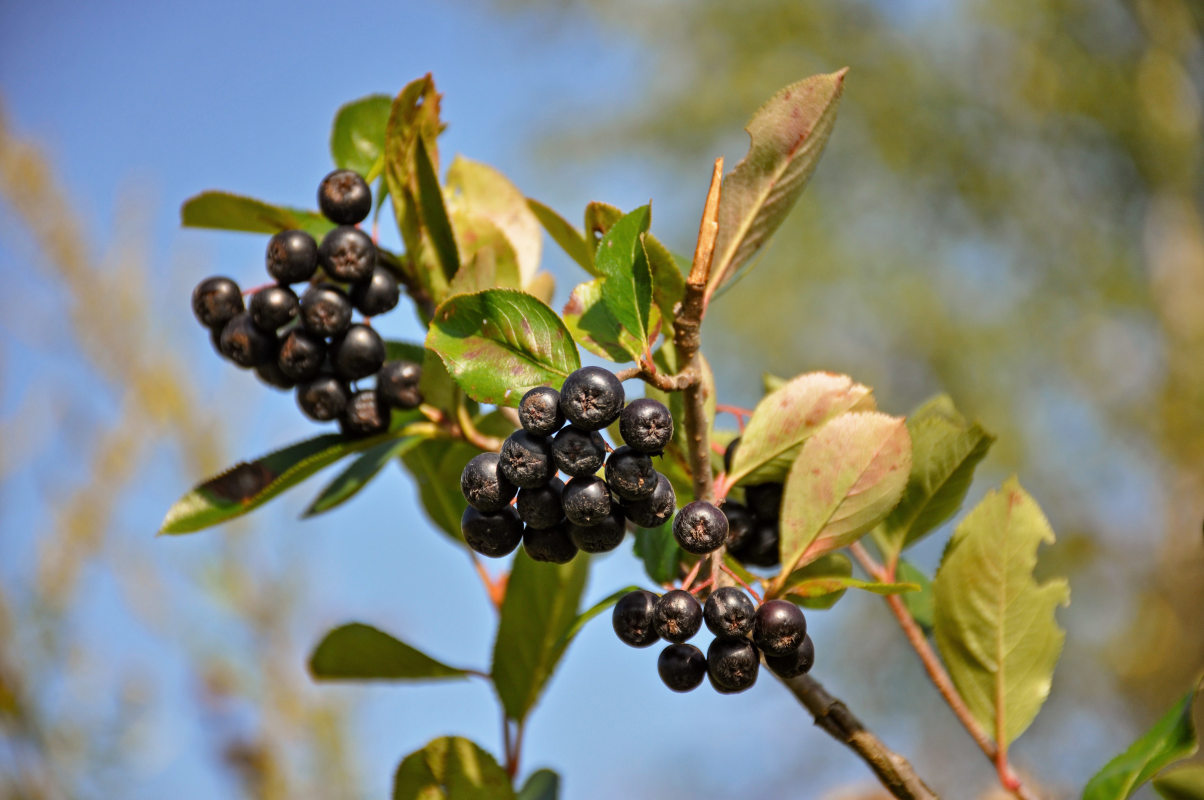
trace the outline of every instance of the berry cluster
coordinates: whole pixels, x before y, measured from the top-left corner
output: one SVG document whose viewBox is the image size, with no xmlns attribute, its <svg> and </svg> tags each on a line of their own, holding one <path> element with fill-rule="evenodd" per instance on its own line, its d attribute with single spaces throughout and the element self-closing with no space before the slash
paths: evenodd
<svg viewBox="0 0 1204 800">
<path fill-rule="evenodd" d="M 743 486 L 745 500 L 743 504 L 727 499 L 722 506 L 728 524 L 727 545 L 728 552 L 745 565 L 769 568 L 777 566 L 780 562 L 779 545 L 780 538 L 779 523 L 783 485 L 778 482 Z M 729 445 L 724 454 L 725 470 L 730 471 L 732 458 L 740 439 L 735 439 Z"/>
<path fill-rule="evenodd" d="M 626 644 L 640 648 L 650 646 L 661 638 L 670 643 L 661 653 L 658 660 L 658 673 L 667 687 L 676 692 L 688 692 L 699 686 L 705 675 L 716 690 L 726 694 L 744 691 L 755 684 L 762 654 L 767 666 L 783 678 L 795 677 L 808 672 L 814 662 L 814 646 L 806 631 L 805 616 L 799 607 L 786 600 L 770 600 L 757 607 L 746 593 L 736 587 L 724 587 L 711 592 L 703 606 L 690 592 L 680 589 L 670 590 L 662 596 L 643 590 L 631 592 L 620 599 L 613 610 L 612 623 L 617 636 Z M 715 637 L 704 654 L 698 647 L 687 643 L 700 629 L 704 621 L 708 629 Z"/>
<path fill-rule="evenodd" d="M 211 331 L 212 341 L 219 354 L 241 367 L 253 369 L 263 382 L 281 389 L 295 389 L 298 407 L 315 421 L 338 420 L 345 435 L 368 435 L 388 428 L 390 408 L 415 409 L 423 400 L 418 387 L 422 366 L 408 361 L 386 361 L 385 343 L 366 320 L 391 310 L 399 303 L 400 287 L 391 272 L 377 263 L 377 250 L 371 238 L 356 226 L 366 218 L 372 207 L 371 191 L 364 179 L 351 170 L 337 170 L 324 177 L 318 191 L 319 208 L 335 226 L 318 244 L 306 231 L 286 230 L 273 235 L 266 250 L 266 268 L 275 282 L 244 293 L 230 277 L 209 277 L 193 289 L 192 306 L 197 319 Z M 376 388 L 356 390 L 353 382 L 376 375 Z M 308 283 L 300 297 L 290 286 Z M 352 322 L 355 309 L 365 318 L 362 322 Z M 251 296 L 244 306 L 244 294 Z"/>
</svg>

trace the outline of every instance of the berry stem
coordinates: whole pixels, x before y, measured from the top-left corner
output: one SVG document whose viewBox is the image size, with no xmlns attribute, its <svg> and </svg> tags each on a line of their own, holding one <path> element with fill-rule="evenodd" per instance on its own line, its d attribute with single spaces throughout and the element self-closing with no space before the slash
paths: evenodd
<svg viewBox="0 0 1204 800">
<path fill-rule="evenodd" d="M 697 576 L 699 572 L 704 559 L 699 559 L 682 580 L 681 588 L 688 591 L 691 585 Z"/>
<path fill-rule="evenodd" d="M 742 587 L 760 604 L 762 601 L 762 596 L 747 583 L 734 571 L 725 564 L 721 563 L 720 568 L 723 573 L 729 576 L 733 579 Z"/>
<path fill-rule="evenodd" d="M 501 439 L 483 434 L 475 426 L 464 402 L 462 393 L 457 389 L 455 400 L 455 414 L 461 437 L 466 441 L 482 450 L 489 452 L 496 452 L 500 450 L 502 443 Z"/>
</svg>

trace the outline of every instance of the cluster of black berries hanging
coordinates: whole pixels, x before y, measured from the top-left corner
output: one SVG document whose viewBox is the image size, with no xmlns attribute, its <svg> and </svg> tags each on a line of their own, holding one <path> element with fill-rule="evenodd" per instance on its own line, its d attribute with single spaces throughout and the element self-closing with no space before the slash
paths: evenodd
<svg viewBox="0 0 1204 800">
<path fill-rule="evenodd" d="M 245 292 L 251 296 L 247 305 L 238 284 L 226 277 L 209 277 L 193 289 L 192 306 L 197 319 L 210 330 L 214 346 L 221 355 L 241 367 L 253 369 L 263 382 L 281 389 L 294 389 L 300 409 L 314 421 L 338 420 L 345 435 L 368 435 L 388 428 L 390 408 L 415 408 L 423 401 L 418 386 L 422 367 L 410 361 L 386 361 L 386 344 L 366 320 L 391 310 L 399 303 L 399 285 L 390 271 L 378 264 L 376 247 L 370 237 L 356 226 L 366 218 L 372 207 L 371 191 L 364 179 L 351 170 L 336 170 L 325 177 L 318 188 L 319 208 L 335 226 L 319 243 L 302 230 L 286 230 L 272 236 L 266 251 L 266 270 L 275 283 Z M 355 389 L 354 382 L 376 375 L 375 389 Z M 308 283 L 300 297 L 290 286 Z M 353 322 L 353 310 L 358 310 L 365 321 Z"/>
<path fill-rule="evenodd" d="M 724 587 L 711 592 L 703 606 L 689 591 L 674 589 L 660 596 L 645 590 L 631 592 L 620 599 L 613 610 L 612 621 L 615 632 L 622 641 L 634 647 L 647 647 L 662 639 L 670 643 L 659 655 L 658 672 L 663 682 L 674 692 L 687 692 L 699 686 L 705 675 L 719 693 L 738 693 L 755 684 L 762 654 L 768 667 L 783 678 L 795 677 L 809 671 L 814 660 L 814 647 L 807 633 L 805 616 L 799 607 L 786 600 L 770 600 L 757 607 L 746 592 L 734 587 Z M 704 621 L 708 629 L 715 637 L 704 654 L 698 647 L 687 643 L 700 629 Z"/>
<path fill-rule="evenodd" d="M 778 565 L 780 561 L 780 542 L 779 521 L 783 487 L 782 483 L 763 483 L 743 487 L 745 503 L 734 502 L 730 498 L 725 501 L 722 509 L 728 523 L 727 552 L 745 565 L 770 568 Z M 729 445 L 724 454 L 725 470 L 730 471 L 732 458 L 740 440 L 735 438 Z"/>
<path fill-rule="evenodd" d="M 469 507 L 462 518 L 462 531 L 467 544 L 481 554 L 497 557 L 510 553 L 521 543 L 533 560 L 567 564 L 578 552 L 599 553 L 615 549 L 624 539 L 627 519 L 642 527 L 655 528 L 670 519 L 676 509 L 676 495 L 668 479 L 654 468 L 652 456 L 661 454 L 673 435 L 673 416 L 661 402 L 643 397 L 625 405 L 624 387 L 614 374 L 601 367 L 584 367 L 567 376 L 560 391 L 540 386 L 524 394 L 517 411 L 522 427 L 507 438 L 498 453 L 484 453 L 473 458 L 462 471 L 461 488 Z M 610 452 L 600 431 L 618 420 L 624 444 Z"/>
</svg>

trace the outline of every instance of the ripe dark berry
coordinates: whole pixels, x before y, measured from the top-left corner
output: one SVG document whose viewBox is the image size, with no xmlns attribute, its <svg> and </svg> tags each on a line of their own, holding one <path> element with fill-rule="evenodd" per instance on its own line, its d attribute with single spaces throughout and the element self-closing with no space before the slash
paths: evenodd
<svg viewBox="0 0 1204 800">
<path fill-rule="evenodd" d="M 365 436 L 383 432 L 388 428 L 390 421 L 390 411 L 375 390 L 360 390 L 351 396 L 340 420 L 340 426 L 343 433 L 349 436 Z"/>
<path fill-rule="evenodd" d="M 318 249 L 318 262 L 323 270 L 330 278 L 340 282 L 351 283 L 366 281 L 371 277 L 375 265 L 376 255 L 375 245 L 367 234 L 357 228 L 347 225 L 342 225 L 327 233 Z"/>
<path fill-rule="evenodd" d="M 269 242 L 266 254 L 266 265 L 268 273 L 276 280 L 283 284 L 290 284 L 310 280 L 317 268 L 317 245 L 312 236 L 302 230 L 287 230 L 275 234 Z"/>
<path fill-rule="evenodd" d="M 275 359 L 270 359 L 254 367 L 255 375 L 264 383 L 275 388 L 283 390 L 292 389 L 296 384 L 296 380 L 289 377 L 283 373 Z"/>
<path fill-rule="evenodd" d="M 353 284 L 349 291 L 350 299 L 357 310 L 366 317 L 376 316 L 392 310 L 399 303 L 400 291 L 397 280 L 388 270 L 378 266 L 374 268 L 370 277 L 366 280 Z"/>
<path fill-rule="evenodd" d="M 670 481 L 662 474 L 658 473 L 656 486 L 651 497 L 644 500 L 621 502 L 627 517 L 637 525 L 646 528 L 654 528 L 658 527 L 671 518 L 676 510 L 676 499 L 675 492 Z"/>
<path fill-rule="evenodd" d="M 352 315 L 352 307 L 349 299 L 342 290 L 329 284 L 321 284 L 307 289 L 302 296 L 300 302 L 300 316 L 302 325 L 310 332 L 321 337 L 335 336 L 345 330 L 350 323 Z"/>
<path fill-rule="evenodd" d="M 763 603 L 754 615 L 753 640 L 766 655 L 785 656 L 797 650 L 806 635 L 806 621 L 803 611 L 793 603 L 785 600 L 775 599 Z"/>
<path fill-rule="evenodd" d="M 674 536 L 683 550 L 695 554 L 704 554 L 712 552 L 724 544 L 728 531 L 727 519 L 721 511 L 713 505 L 705 501 L 694 501 L 683 507 L 674 520 L 673 527 Z"/>
<path fill-rule="evenodd" d="M 267 332 L 274 332 L 279 328 L 294 319 L 299 314 L 299 302 L 297 296 L 291 289 L 281 286 L 269 286 L 258 291 L 252 296 L 249 306 L 252 319 L 256 326 Z"/>
<path fill-rule="evenodd" d="M 625 519 L 619 506 L 614 503 L 609 514 L 594 525 L 584 526 L 570 523 L 569 533 L 573 541 L 581 551 L 588 553 L 605 553 L 616 549 L 622 542 L 626 534 Z"/>
<path fill-rule="evenodd" d="M 244 309 L 243 299 L 237 283 L 227 277 L 210 277 L 200 282 L 195 288 L 192 294 L 192 307 L 197 320 L 207 327 L 219 330 Z"/>
<path fill-rule="evenodd" d="M 377 389 L 390 405 L 403 409 L 415 408 L 423 402 L 423 396 L 418 387 L 422 376 L 422 366 L 414 362 L 402 360 L 386 361 L 377 375 Z"/>
<path fill-rule="evenodd" d="M 750 687 L 755 683 L 759 669 L 760 661 L 756 646 L 746 639 L 724 639 L 720 638 L 713 641 L 707 651 L 706 658 L 708 672 L 716 684 L 732 692 L 742 691 Z"/>
<path fill-rule="evenodd" d="M 724 471 L 730 474 L 735 453 L 740 441 L 739 436 L 730 442 L 725 449 L 723 457 Z"/>
<path fill-rule="evenodd" d="M 513 433 L 504 441 L 500 453 L 500 471 L 510 482 L 521 488 L 534 488 L 546 484 L 555 473 L 552 463 L 549 444 L 545 438 L 530 435 L 521 429 Z"/>
<path fill-rule="evenodd" d="M 575 525 L 588 527 L 598 524 L 611 513 L 612 498 L 605 482 L 599 478 L 592 476 L 574 477 L 565 485 L 562 497 L 562 502 L 565 516 Z"/>
<path fill-rule="evenodd" d="M 283 374 L 297 381 L 306 381 L 317 377 L 325 361 L 327 353 L 326 341 L 302 328 L 293 328 L 282 340 L 277 357 L 277 362 Z"/>
<path fill-rule="evenodd" d="M 754 517 L 744 505 L 731 501 L 725 501 L 721 508 L 728 522 L 728 533 L 724 544 L 729 550 L 734 552 L 742 548 L 749 539 L 756 525 Z"/>
<path fill-rule="evenodd" d="M 643 453 L 660 454 L 673 436 L 673 420 L 670 411 L 662 402 L 649 398 L 639 398 L 628 404 L 622 411 L 620 417 L 620 435 L 626 444 Z"/>
<path fill-rule="evenodd" d="M 758 522 L 739 548 L 733 550 L 733 555 L 746 565 L 769 568 L 777 566 L 780 562 L 780 532 L 777 522 Z"/>
<path fill-rule="evenodd" d="M 573 426 L 569 426 L 560 430 L 553 438 L 551 448 L 556 467 L 561 471 L 573 477 L 580 477 L 593 475 L 602 467 L 606 457 L 605 442 L 597 431 L 586 431 Z"/>
<path fill-rule="evenodd" d="M 322 181 L 318 190 L 318 201 L 321 212 L 331 221 L 343 225 L 354 225 L 364 220 L 371 211 L 372 201 L 371 191 L 364 178 L 354 171 L 345 169 L 331 172 Z"/>
<path fill-rule="evenodd" d="M 495 513 L 508 506 L 518 489 L 501 475 L 498 469 L 499 455 L 493 452 L 486 452 L 473 457 L 464 468 L 461 477 L 461 490 L 466 501 L 477 510 L 488 513 Z"/>
<path fill-rule="evenodd" d="M 330 351 L 331 361 L 336 373 L 345 380 L 356 380 L 376 373 L 385 362 L 386 352 L 384 342 L 372 327 L 359 323 L 351 325 L 331 343 Z"/>
<path fill-rule="evenodd" d="M 316 421 L 328 421 L 339 417 L 344 411 L 350 399 L 350 392 L 347 386 L 332 375 L 321 375 L 298 386 L 296 392 L 298 406 L 307 416 Z"/>
<path fill-rule="evenodd" d="M 561 389 L 560 402 L 562 412 L 569 421 L 581 429 L 595 431 L 605 428 L 617 419 L 623 407 L 625 395 L 621 382 L 610 371 L 600 367 L 588 366 L 576 370 L 567 377 Z"/>
<path fill-rule="evenodd" d="M 814 645 L 808 634 L 797 649 L 786 655 L 777 657 L 766 654 L 765 659 L 767 666 L 782 678 L 792 678 L 807 673 L 814 664 Z"/>
<path fill-rule="evenodd" d="M 464 512 L 461 522 L 461 531 L 467 545 L 480 554 L 491 557 L 501 557 L 513 552 L 521 541 L 523 534 L 523 526 L 513 508 L 508 506 L 496 513 L 483 513 L 469 506 Z"/>
<path fill-rule="evenodd" d="M 533 560 L 550 563 L 565 564 L 572 560 L 578 552 L 578 548 L 570 536 L 571 524 L 565 521 L 551 527 L 542 529 L 535 529 L 528 526 L 523 529 L 523 548 Z"/>
<path fill-rule="evenodd" d="M 643 500 L 651 497 L 656 488 L 658 474 L 654 467 L 650 456 L 639 452 L 624 444 L 610 454 L 605 463 L 605 478 L 613 493 L 625 500 Z"/>
<path fill-rule="evenodd" d="M 746 504 L 758 519 L 763 522 L 778 522 L 780 513 L 783 483 L 766 483 L 744 487 Z"/>
<path fill-rule="evenodd" d="M 540 487 L 521 489 L 517 494 L 516 509 L 520 517 L 529 528 L 544 529 L 557 525 L 565 518 L 561 502 L 561 497 L 564 486 L 564 481 L 554 477 L 548 484 Z"/>
<path fill-rule="evenodd" d="M 520 401 L 518 408 L 518 416 L 523 429 L 534 435 L 550 436 L 563 426 L 565 419 L 559 407 L 560 395 L 556 390 L 545 386 L 530 389 Z"/>
<path fill-rule="evenodd" d="M 667 687 L 676 692 L 688 692 L 700 685 L 707 672 L 707 664 L 705 656 L 697 647 L 687 644 L 671 644 L 662 651 L 658 659 L 658 673 Z"/>
<path fill-rule="evenodd" d="M 707 628 L 719 638 L 743 638 L 752 630 L 756 610 L 749 596 L 736 587 L 723 587 L 710 594 L 704 605 L 703 615 Z"/>
<path fill-rule="evenodd" d="M 232 361 L 242 367 L 253 367 L 266 362 L 275 355 L 276 339 L 274 334 L 266 333 L 255 326 L 249 313 L 244 311 L 233 318 L 223 327 L 220 340 L 221 351 Z"/>
<path fill-rule="evenodd" d="M 633 647 L 646 647 L 656 642 L 658 638 L 653 622 L 653 614 L 658 596 L 646 590 L 637 590 L 624 595 L 616 604 L 612 613 L 612 624 L 615 632 L 622 641 Z"/>
<path fill-rule="evenodd" d="M 654 624 L 658 635 L 669 642 L 682 643 L 693 637 L 701 629 L 703 613 L 701 605 L 689 592 L 676 588 L 663 595 L 657 603 L 654 613 Z"/>
</svg>

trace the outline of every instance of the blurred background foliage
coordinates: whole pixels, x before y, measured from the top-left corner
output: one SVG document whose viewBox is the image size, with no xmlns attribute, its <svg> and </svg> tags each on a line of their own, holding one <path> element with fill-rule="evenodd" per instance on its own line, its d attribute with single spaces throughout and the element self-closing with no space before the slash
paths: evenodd
<svg viewBox="0 0 1204 800">
<path fill-rule="evenodd" d="M 881 407 L 899 414 L 940 390 L 1000 437 L 968 502 L 1014 471 L 1040 502 L 1060 539 L 1038 569 L 1070 576 L 1073 603 L 1059 618 L 1070 633 L 1049 704 L 1016 748 L 1016 762 L 1053 796 L 1065 796 L 1181 694 L 1204 663 L 1204 208 L 1201 115 L 1204 104 L 1204 6 L 1190 0 L 1016 0 L 795 2 L 791 0 L 574 0 L 498 0 L 473 6 L 500 15 L 538 15 L 551 30 L 582 31 L 642 52 L 646 67 L 621 104 L 532 118 L 529 170 L 552 186 L 566 161 L 633 177 L 632 163 L 655 165 L 654 231 L 688 252 L 712 157 L 723 152 L 731 168 L 747 146 L 739 128 L 772 90 L 808 74 L 851 66 L 838 124 L 813 183 L 758 266 L 710 308 L 704 342 L 726 403 L 754 404 L 763 372 L 841 371 L 875 387 Z M 182 454 L 189 475 L 208 474 L 231 457 L 211 410 L 197 405 L 193 374 L 173 361 L 165 331 L 186 327 L 137 294 L 149 267 L 137 213 L 126 214 L 108 253 L 97 254 L 39 147 L 0 126 L 0 178 L 7 228 L 51 291 L 2 305 L 27 336 L 68 346 L 104 386 L 100 414 L 59 375 L 58 383 L 22 385 L 22 402 L 0 422 L 0 490 L 4 503 L 42 503 L 53 512 L 21 579 L 0 584 L 0 798 L 120 797 L 140 718 L 154 716 L 161 676 L 116 671 L 95 659 L 94 632 L 80 624 L 91 599 L 78 591 L 80 574 L 103 569 L 155 637 L 194 623 L 208 633 L 186 643 L 172 668 L 195 681 L 195 712 L 210 721 L 209 768 L 227 773 L 230 797 L 335 797 L 320 787 L 357 785 L 346 729 L 347 696 L 305 692 L 290 646 L 304 608 L 290 557 L 253 558 L 243 528 L 213 536 L 217 549 L 178 573 L 145 555 L 156 543 L 113 511 L 167 440 Z M 887 738 L 951 797 L 989 771 L 930 689 L 883 609 L 869 601 L 843 604 L 826 645 L 855 711 L 886 722 Z M 800 765 L 755 783 L 764 796 L 793 796 L 808 774 Z M 64 468 L 75 481 L 46 480 L 39 495 L 12 497 L 10 476 L 30 469 L 51 477 Z M 74 464 L 48 465 L 43 455 L 59 436 L 73 440 Z M 930 570 L 940 557 L 936 536 L 916 556 Z M 13 364 L 0 362 L 0 382 L 22 382 Z M 175 600 L 182 584 L 199 588 L 201 599 Z M 243 631 L 216 635 L 212 615 Z M 684 790 L 707 793 L 704 777 L 688 778 Z M 562 269 L 559 299 L 579 280 Z M 73 700 L 100 694 L 80 715 Z"/>
</svg>

